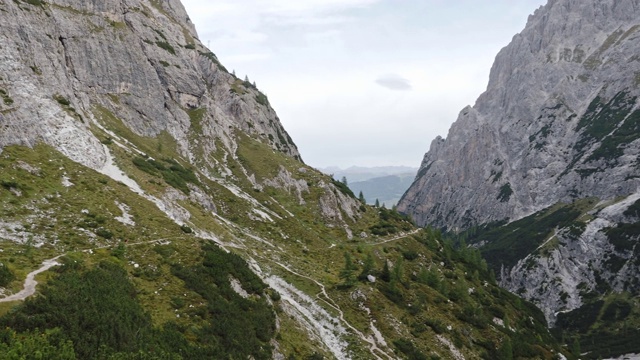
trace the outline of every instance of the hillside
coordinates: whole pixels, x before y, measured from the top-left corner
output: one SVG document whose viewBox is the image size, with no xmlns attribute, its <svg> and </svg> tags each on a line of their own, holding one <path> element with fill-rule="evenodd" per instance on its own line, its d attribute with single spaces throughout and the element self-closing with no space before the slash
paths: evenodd
<svg viewBox="0 0 640 360">
<path fill-rule="evenodd" d="M 297 149 L 261 90 L 229 73 L 210 50 L 204 47 L 178 0 L 15 0 L 0 3 L 0 96 L 0 292 L 0 353 L 9 358 L 86 359 L 373 359 L 552 358 L 572 350 L 560 346 L 549 334 L 543 312 L 499 287 L 477 251 L 455 249 L 449 239 L 432 229 L 418 230 L 406 217 L 392 210 L 371 208 L 357 200 L 346 186 L 304 164 Z"/>
</svg>

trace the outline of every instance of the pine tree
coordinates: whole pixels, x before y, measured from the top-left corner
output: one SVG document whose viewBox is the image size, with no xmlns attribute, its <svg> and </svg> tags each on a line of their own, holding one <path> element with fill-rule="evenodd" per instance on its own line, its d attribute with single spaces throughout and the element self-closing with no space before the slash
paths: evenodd
<svg viewBox="0 0 640 360">
<path fill-rule="evenodd" d="M 513 353 L 512 346 L 510 338 L 507 337 L 503 342 L 498 351 L 498 359 L 503 360 L 512 360 L 513 358 Z"/>
<path fill-rule="evenodd" d="M 345 265 L 343 269 L 338 276 L 343 280 L 343 286 L 347 287 L 351 287 L 355 282 L 354 277 L 355 265 L 352 260 L 349 252 L 345 252 L 344 255 L 345 261 Z"/>
<path fill-rule="evenodd" d="M 375 265 L 375 263 L 373 257 L 369 252 L 364 262 L 362 271 L 358 277 L 359 280 L 362 281 L 367 280 L 368 275 L 372 275 Z"/>
<path fill-rule="evenodd" d="M 391 279 L 391 272 L 387 260 L 385 260 L 385 263 L 382 271 L 380 275 L 380 279 L 386 282 L 389 282 Z"/>
<path fill-rule="evenodd" d="M 380 207 L 380 203 L 378 199 L 376 199 L 375 203 L 375 207 L 379 208 Z"/>
<path fill-rule="evenodd" d="M 346 176 L 343 176 L 341 180 L 341 181 L 344 185 L 348 185 L 348 182 Z"/>
<path fill-rule="evenodd" d="M 358 198 L 361 203 L 366 204 L 366 200 L 364 196 L 362 191 L 360 191 L 359 194 Z"/>
</svg>

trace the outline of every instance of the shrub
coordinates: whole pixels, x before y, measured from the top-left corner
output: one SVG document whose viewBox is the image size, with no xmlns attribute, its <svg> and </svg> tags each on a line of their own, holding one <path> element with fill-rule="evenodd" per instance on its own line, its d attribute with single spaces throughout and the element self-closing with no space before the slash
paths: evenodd
<svg viewBox="0 0 640 360">
<path fill-rule="evenodd" d="M 176 53 L 175 50 L 168 42 L 164 41 L 156 41 L 155 44 L 159 47 L 167 51 L 173 55 L 177 54 Z"/>
</svg>

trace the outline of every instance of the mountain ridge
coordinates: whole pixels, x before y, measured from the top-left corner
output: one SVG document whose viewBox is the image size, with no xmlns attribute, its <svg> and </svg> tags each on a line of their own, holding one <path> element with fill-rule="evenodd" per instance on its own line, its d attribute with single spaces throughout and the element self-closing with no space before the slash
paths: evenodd
<svg viewBox="0 0 640 360">
<path fill-rule="evenodd" d="M 506 219 L 516 219 L 550 206 L 557 201 L 571 201 L 582 194 L 606 197 L 631 194 L 638 188 L 634 147 L 608 155 L 620 143 L 609 141 L 601 151 L 590 158 L 610 132 L 623 123 L 619 119 L 603 134 L 591 125 L 598 119 L 588 119 L 589 116 L 603 118 L 608 114 L 593 114 L 593 110 L 609 103 L 620 108 L 620 116 L 636 116 L 638 89 L 637 81 L 638 61 L 631 55 L 637 43 L 637 12 L 640 5 L 637 1 L 607 2 L 598 7 L 599 2 L 551 1 L 530 17 L 524 31 L 514 37 L 512 43 L 499 53 L 492 68 L 489 84 L 474 106 L 463 109 L 458 119 L 452 126 L 446 139 L 438 138 L 433 141 L 419 171 L 420 176 L 399 205 L 399 209 L 413 216 L 419 224 L 430 224 L 462 229 L 474 224 Z M 597 171 L 598 166 L 618 169 L 613 184 L 610 180 L 600 187 L 602 174 Z M 621 162 L 619 166 L 612 165 L 613 160 Z M 421 192 L 420 189 L 430 189 L 430 193 Z M 557 117 L 568 121 L 554 121 Z"/>
<path fill-rule="evenodd" d="M 571 353 L 551 338 L 542 312 L 499 287 L 476 251 L 458 251 L 440 232 L 432 229 L 417 230 L 407 217 L 389 209 L 369 207 L 359 201 L 344 184 L 306 165 L 264 95 L 252 84 L 230 75 L 214 54 L 202 45 L 179 0 L 17 0 L 0 3 L 0 73 L 0 212 L 0 290 L 3 297 L 21 292 L 26 277 L 46 260 L 58 257 L 61 265 L 39 274 L 36 294 L 21 302 L 0 302 L 0 353 L 18 357 L 129 359 L 268 358 L 337 359 L 376 358 L 495 358 L 499 355 L 550 359 L 559 353 Z"/>
</svg>

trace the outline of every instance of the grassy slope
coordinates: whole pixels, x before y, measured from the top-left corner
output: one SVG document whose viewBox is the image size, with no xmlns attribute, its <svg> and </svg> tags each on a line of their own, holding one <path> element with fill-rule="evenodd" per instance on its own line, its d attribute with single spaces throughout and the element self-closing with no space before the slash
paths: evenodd
<svg viewBox="0 0 640 360">
<path fill-rule="evenodd" d="M 553 343 L 548 336 L 538 311 L 492 284 L 488 270 L 477 254 L 459 254 L 431 230 L 401 237 L 397 232 L 413 230 L 411 225 L 391 211 L 357 205 L 354 219 L 339 209 L 341 220 L 324 217 L 319 204 L 321 197 L 348 196 L 348 191 L 332 185 L 330 178 L 241 133 L 237 133 L 238 148 L 233 154 L 216 142 L 216 151 L 205 155 L 199 147 L 192 149 L 197 155 L 197 169 L 182 157 L 174 140 L 165 132 L 156 138 L 140 137 L 129 130 L 114 114 L 102 107 L 93 107 L 95 117 L 106 130 L 93 126 L 94 134 L 108 146 L 119 167 L 149 194 L 161 199 L 172 193 L 172 202 L 186 213 L 183 229 L 149 201 L 141 198 L 122 184 L 72 162 L 49 147 L 8 147 L 0 155 L 0 201 L 4 231 L 0 259 L 17 277 L 7 288 L 17 291 L 27 273 L 39 267 L 41 261 L 65 253 L 91 268 L 106 260 L 116 262 L 126 270 L 136 290 L 136 298 L 148 314 L 155 329 L 172 322 L 182 329 L 203 328 L 213 318 L 202 315 L 207 303 L 202 291 L 198 291 L 176 275 L 175 266 L 190 266 L 202 262 L 202 235 L 249 260 L 257 262 L 265 278 L 276 275 L 302 290 L 347 330 L 348 351 L 354 358 L 370 358 L 369 345 L 361 337 L 374 336 L 371 323 L 382 333 L 387 345 L 377 344 L 384 353 L 410 358 L 452 358 L 452 354 L 437 336 L 441 336 L 469 357 L 495 358 L 507 342 L 519 356 L 552 358 Z M 274 295 L 279 327 L 276 337 L 280 353 L 295 358 L 306 358 L 315 354 L 331 357 L 330 352 L 285 311 L 288 307 Z M 266 184 L 282 173 L 309 187 L 299 195 L 291 188 Z M 352 279 L 361 274 L 366 263 L 370 268 L 368 273 L 379 277 L 376 283 Z M 127 205 L 135 227 L 115 220 L 122 215 L 121 204 Z M 56 272 L 43 273 L 39 279 L 46 283 Z M 7 313 L 15 304 L 1 304 L 0 312 Z M 345 225 L 356 235 L 352 240 L 347 239 Z M 221 176 L 223 164 L 233 175 Z M 7 239 L 17 236 L 25 240 L 21 244 Z M 63 176 L 74 185 L 64 187 Z M 385 262 L 389 264 L 389 274 L 384 275 Z M 345 264 L 345 253 L 351 260 L 351 266 Z M 198 126 L 193 126 L 193 136 L 197 137 Z M 192 116 L 202 121 L 200 113 Z"/>
</svg>

